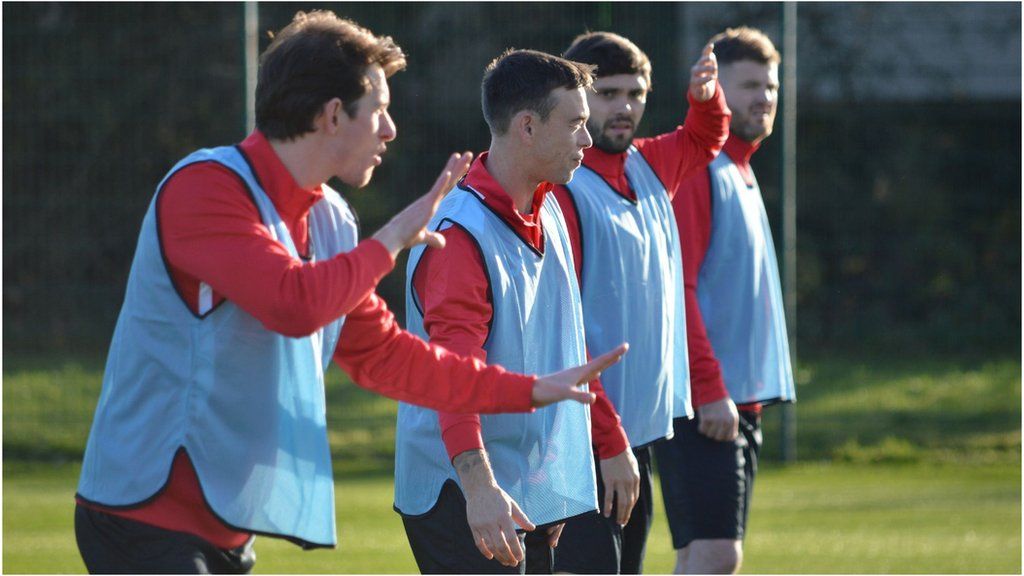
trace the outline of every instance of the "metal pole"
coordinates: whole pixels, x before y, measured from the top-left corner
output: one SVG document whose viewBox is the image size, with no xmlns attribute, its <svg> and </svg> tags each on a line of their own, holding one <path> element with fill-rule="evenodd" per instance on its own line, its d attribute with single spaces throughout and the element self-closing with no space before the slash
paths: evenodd
<svg viewBox="0 0 1024 576">
<path fill-rule="evenodd" d="M 255 127 L 255 92 L 257 80 L 259 43 L 258 38 L 259 16 L 258 1 L 245 1 L 244 6 L 244 34 L 243 38 L 244 48 L 243 52 L 244 58 L 244 87 L 245 108 L 244 117 L 246 134 L 251 133 Z"/>
<path fill-rule="evenodd" d="M 781 99 L 782 109 L 781 187 L 782 256 L 781 261 L 783 294 L 792 366 L 795 372 L 797 367 L 796 284 L 796 175 L 797 63 L 797 3 L 793 1 L 783 2 L 781 15 L 782 41 Z M 797 429 L 795 406 L 791 403 L 782 404 L 781 423 L 782 432 L 781 455 L 782 461 L 787 463 L 795 461 L 797 457 L 796 437 Z"/>
</svg>

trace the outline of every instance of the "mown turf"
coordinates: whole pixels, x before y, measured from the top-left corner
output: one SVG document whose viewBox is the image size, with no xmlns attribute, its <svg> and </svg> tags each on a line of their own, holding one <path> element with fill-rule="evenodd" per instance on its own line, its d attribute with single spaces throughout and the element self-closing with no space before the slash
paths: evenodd
<svg viewBox="0 0 1024 576">
<path fill-rule="evenodd" d="M 796 406 L 799 459 L 856 462 L 944 462 L 971 463 L 1020 462 L 1021 441 L 1021 365 L 1019 359 L 991 359 L 987 360 L 890 358 L 870 359 L 824 357 L 802 360 L 797 374 L 799 402 Z M 72 461 L 80 459 L 99 392 L 103 362 L 98 356 L 52 358 L 7 354 L 3 366 L 3 460 Z M 328 424 L 336 473 L 351 475 L 391 473 L 393 465 L 396 403 L 356 387 L 335 367 L 327 375 Z M 765 458 L 772 459 L 779 455 L 779 409 L 769 408 L 765 412 Z"/>
<path fill-rule="evenodd" d="M 798 455 L 805 462 L 785 469 L 771 458 L 779 453 L 778 409 L 765 410 L 765 460 L 756 489 L 744 571 L 762 573 L 816 572 L 820 573 L 1021 572 L 1021 368 L 1020 359 L 866 359 L 825 357 L 802 360 L 798 374 Z M 79 461 L 100 389 L 102 358 L 5 355 L 3 367 L 3 570 L 7 572 L 81 572 L 72 531 L 72 500 Z M 360 573 L 404 573 L 416 571 L 399 519 L 391 510 L 395 403 L 356 388 L 335 369 L 328 376 L 328 419 L 338 485 L 339 550 L 302 552 L 291 545 L 266 539 L 260 540 L 258 572 Z M 647 572 L 669 572 L 674 559 L 658 500 L 656 521 L 649 547 Z"/>
<path fill-rule="evenodd" d="M 768 466 L 759 480 L 750 522 L 745 573 L 1021 573 L 1021 544 L 1020 467 L 1002 463 L 965 467 L 946 464 L 885 465 L 802 464 L 784 468 Z M 392 485 L 390 477 L 343 479 L 337 486 L 338 549 L 304 552 L 289 543 L 259 538 L 257 573 L 416 573 L 415 566 L 398 517 L 391 509 Z M 80 573 L 84 570 L 75 548 L 72 522 L 76 465 L 48 466 L 5 467 L 3 495 L 3 571 L 10 573 Z M 659 497 L 646 564 L 647 573 L 670 573 L 674 560 Z"/>
</svg>

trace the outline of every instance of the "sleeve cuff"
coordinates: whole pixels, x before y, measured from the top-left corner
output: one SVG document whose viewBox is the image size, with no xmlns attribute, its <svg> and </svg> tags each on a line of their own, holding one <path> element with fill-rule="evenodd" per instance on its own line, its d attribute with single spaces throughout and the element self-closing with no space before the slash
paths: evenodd
<svg viewBox="0 0 1024 576">
<path fill-rule="evenodd" d="M 620 425 L 614 428 L 608 433 L 599 438 L 595 438 L 595 442 L 599 458 L 603 460 L 619 455 L 625 450 L 630 447 L 628 439 L 623 427 Z"/>
<path fill-rule="evenodd" d="M 700 382 L 695 381 L 691 381 L 692 403 L 695 409 L 701 406 L 727 398 L 729 394 L 720 375 Z"/>
<path fill-rule="evenodd" d="M 532 398 L 533 388 L 537 378 L 533 376 L 529 376 L 516 373 L 506 372 L 498 382 L 494 390 L 493 404 L 498 408 L 500 412 L 531 413 L 535 411 Z"/>
<path fill-rule="evenodd" d="M 372 238 L 361 241 L 354 251 L 364 252 L 367 264 L 374 271 L 374 275 L 378 280 L 392 271 L 395 265 L 395 262 L 387 248 L 378 240 Z"/>
<path fill-rule="evenodd" d="M 442 433 L 442 438 L 450 461 L 463 452 L 484 448 L 481 432 L 481 428 L 479 422 L 464 422 L 452 426 L 446 429 Z"/>
<path fill-rule="evenodd" d="M 722 108 L 726 108 L 724 95 L 721 84 L 716 79 L 715 91 L 714 95 L 705 102 L 701 102 L 695 99 L 687 86 L 686 91 L 686 98 L 690 106 L 700 109 Z"/>
</svg>

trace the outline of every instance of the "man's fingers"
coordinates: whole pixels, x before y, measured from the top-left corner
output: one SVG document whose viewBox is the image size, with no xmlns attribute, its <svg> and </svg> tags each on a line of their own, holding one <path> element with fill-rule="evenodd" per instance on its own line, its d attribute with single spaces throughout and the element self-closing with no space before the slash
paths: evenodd
<svg viewBox="0 0 1024 576">
<path fill-rule="evenodd" d="M 525 530 L 530 531 L 534 530 L 536 527 L 525 514 L 514 500 L 510 500 L 511 508 L 511 517 L 515 523 Z"/>
<path fill-rule="evenodd" d="M 710 42 L 706 44 L 702 51 L 702 57 L 708 57 L 713 55 L 714 46 L 714 42 Z"/>
<path fill-rule="evenodd" d="M 472 531 L 475 543 L 478 549 L 483 556 L 489 560 L 494 558 L 494 554 L 490 550 L 486 540 L 482 534 L 474 528 Z"/>
<path fill-rule="evenodd" d="M 497 555 L 499 559 L 504 565 L 511 566 L 517 564 L 522 556 L 522 551 L 517 537 L 514 530 L 509 527 L 503 528 L 499 526 L 497 529 L 497 535 L 498 543 L 497 547 L 499 551 Z M 511 531 L 511 537 L 509 537 L 508 531 Z"/>
<path fill-rule="evenodd" d="M 602 510 L 603 515 L 607 518 L 610 518 L 615 496 L 615 491 L 614 486 L 605 481 L 605 492 Z"/>
<path fill-rule="evenodd" d="M 426 231 L 428 232 L 424 232 L 423 242 L 434 248 L 441 249 L 445 247 L 446 241 L 443 235 L 439 233 Z"/>
<path fill-rule="evenodd" d="M 596 400 L 596 394 L 576 389 L 566 392 L 565 400 L 574 401 L 583 404 L 593 404 Z"/>
<path fill-rule="evenodd" d="M 547 540 L 550 547 L 553 548 L 557 547 L 560 536 L 564 527 L 564 523 L 551 526 L 548 530 L 548 538 Z"/>
<path fill-rule="evenodd" d="M 617 521 L 619 524 L 624 526 L 627 522 L 633 503 L 633 497 L 632 493 L 626 490 L 621 490 L 619 497 L 619 507 L 617 511 Z"/>
<path fill-rule="evenodd" d="M 619 361 L 624 354 L 628 351 L 628 343 L 623 343 L 614 349 L 599 356 L 582 366 L 583 373 L 578 383 L 590 382 L 599 376 L 605 369 Z"/>
</svg>

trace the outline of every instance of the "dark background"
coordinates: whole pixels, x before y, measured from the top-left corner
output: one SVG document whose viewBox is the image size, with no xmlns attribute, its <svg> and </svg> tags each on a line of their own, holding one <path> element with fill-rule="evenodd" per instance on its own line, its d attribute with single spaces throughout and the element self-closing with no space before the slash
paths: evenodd
<svg viewBox="0 0 1024 576">
<path fill-rule="evenodd" d="M 841 352 L 952 353 L 1016 353 L 1021 347 L 1021 187 L 1020 6 L 1016 4 L 898 4 L 799 4 L 797 171 L 797 341 L 802 355 Z M 119 308 L 141 220 L 157 182 L 178 159 L 195 149 L 244 139 L 243 4 L 3 4 L 3 351 L 101 352 L 106 350 Z M 780 45 L 780 4 L 568 3 L 522 4 L 430 3 L 260 4 L 261 51 L 269 43 L 265 32 L 286 26 L 296 10 L 326 7 L 396 40 L 408 54 L 408 70 L 391 78 L 392 108 L 399 134 L 369 187 L 354 191 L 332 182 L 356 206 L 365 237 L 430 186 L 451 150 L 485 150 L 490 140 L 479 110 L 479 84 L 484 66 L 508 46 L 560 53 L 583 30 L 609 29 L 633 39 L 653 60 L 653 88 L 640 136 L 672 130 L 685 116 L 684 82 L 703 42 L 728 25 L 749 24 L 763 29 Z M 769 139 L 753 160 L 779 244 L 779 137 Z M 404 260 L 379 289 L 401 318 Z"/>
</svg>

